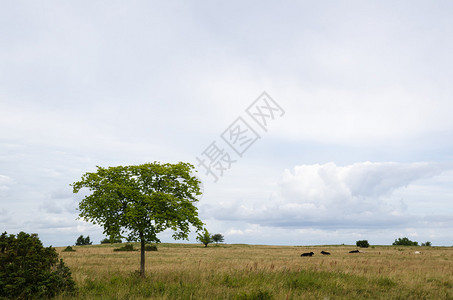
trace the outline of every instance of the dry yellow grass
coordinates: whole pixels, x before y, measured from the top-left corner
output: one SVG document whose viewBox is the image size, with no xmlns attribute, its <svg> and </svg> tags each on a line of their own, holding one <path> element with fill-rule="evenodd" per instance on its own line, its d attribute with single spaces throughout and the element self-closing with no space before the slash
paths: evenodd
<svg viewBox="0 0 453 300">
<path fill-rule="evenodd" d="M 58 248 L 60 256 L 71 269 L 73 277 L 80 289 L 78 298 L 93 299 L 97 298 L 126 299 L 146 298 L 161 299 L 184 299 L 189 296 L 196 299 L 290 299 L 327 297 L 331 299 L 341 298 L 349 299 L 348 288 L 351 292 L 350 297 L 392 299 L 453 299 L 453 248 L 441 248 L 377 246 L 373 248 L 364 249 L 365 253 L 351 254 L 347 252 L 356 248 L 351 246 L 323 246 L 303 247 L 289 246 L 211 245 L 205 249 L 202 245 L 184 244 L 160 244 L 156 252 L 146 252 L 146 265 L 147 281 L 133 281 L 139 286 L 135 288 L 130 287 L 132 282 L 124 279 L 134 277 L 133 273 L 139 268 L 139 252 L 113 252 L 113 247 L 109 245 L 74 247 L 78 252 L 61 252 L 62 248 Z M 300 257 L 301 252 L 315 252 L 314 257 Z M 328 251 L 332 254 L 326 257 L 320 254 L 321 249 Z M 418 250 L 422 254 L 414 254 Z"/>
</svg>

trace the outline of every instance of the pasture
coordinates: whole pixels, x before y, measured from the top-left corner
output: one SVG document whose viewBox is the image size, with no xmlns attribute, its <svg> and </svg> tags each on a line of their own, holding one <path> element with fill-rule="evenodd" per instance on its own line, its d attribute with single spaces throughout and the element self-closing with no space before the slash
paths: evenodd
<svg viewBox="0 0 453 300">
<path fill-rule="evenodd" d="M 349 253 L 356 246 L 302 246 L 210 245 L 206 248 L 199 244 L 158 244 L 158 251 L 146 252 L 146 278 L 142 279 L 137 275 L 140 259 L 140 251 L 128 252 L 116 252 L 112 250 L 122 244 L 110 245 L 76 246 L 76 252 L 62 252 L 64 247 L 56 249 L 70 268 L 78 287 L 77 295 L 61 295 L 58 299 L 260 299 L 453 299 L 453 247 L 420 247 L 380 246 L 364 249 L 365 253 Z M 314 252 L 313 257 L 300 257 L 301 253 Z M 332 255 L 321 255 L 322 250 L 328 251 Z"/>
</svg>

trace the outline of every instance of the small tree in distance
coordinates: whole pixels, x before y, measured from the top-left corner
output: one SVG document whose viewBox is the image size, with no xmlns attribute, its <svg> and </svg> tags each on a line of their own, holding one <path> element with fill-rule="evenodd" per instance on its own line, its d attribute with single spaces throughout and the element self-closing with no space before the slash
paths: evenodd
<svg viewBox="0 0 453 300">
<path fill-rule="evenodd" d="M 213 241 L 213 239 L 211 235 L 207 230 L 208 229 L 204 229 L 203 233 L 199 233 L 197 237 L 198 242 L 199 241 L 207 247 L 209 243 L 212 243 Z"/>
<path fill-rule="evenodd" d="M 405 237 L 401 238 L 395 239 L 395 242 L 391 245 L 408 246 L 418 246 L 418 242 L 409 240 L 407 237 Z"/>
<path fill-rule="evenodd" d="M 79 246 L 88 245 L 92 245 L 92 241 L 91 243 L 90 238 L 88 235 L 85 239 L 82 234 L 81 236 L 79 236 L 77 240 L 75 245 Z"/>
<path fill-rule="evenodd" d="M 356 242 L 356 246 L 359 247 L 364 248 L 368 248 L 370 246 L 367 240 L 360 240 Z"/>
<path fill-rule="evenodd" d="M 224 240 L 224 236 L 221 234 L 217 233 L 217 234 L 212 235 L 212 239 L 217 245 L 220 241 L 221 244 Z"/>
<path fill-rule="evenodd" d="M 421 244 L 421 246 L 431 247 L 432 246 L 431 242 L 427 241 L 427 242 Z"/>
</svg>

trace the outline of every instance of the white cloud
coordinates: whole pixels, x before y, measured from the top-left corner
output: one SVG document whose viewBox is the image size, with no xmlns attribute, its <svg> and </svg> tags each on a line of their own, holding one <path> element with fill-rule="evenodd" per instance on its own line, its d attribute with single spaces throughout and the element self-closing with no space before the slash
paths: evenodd
<svg viewBox="0 0 453 300">
<path fill-rule="evenodd" d="M 389 228 L 393 226 L 400 227 L 414 221 L 415 216 L 407 212 L 407 208 L 411 203 L 411 199 L 402 199 L 401 195 L 395 197 L 394 192 L 398 190 L 404 190 L 407 186 L 425 178 L 432 178 L 447 170 L 452 170 L 451 166 L 426 163 L 396 163 L 392 162 L 378 163 L 365 162 L 344 166 L 338 166 L 333 163 L 295 166 L 292 170 L 285 170 L 279 182 L 279 190 L 274 192 L 269 199 L 241 200 L 220 202 L 217 206 L 211 205 L 205 208 L 208 214 L 213 214 L 217 218 L 225 220 L 238 220 L 264 226 L 283 227 L 352 228 Z"/>
</svg>

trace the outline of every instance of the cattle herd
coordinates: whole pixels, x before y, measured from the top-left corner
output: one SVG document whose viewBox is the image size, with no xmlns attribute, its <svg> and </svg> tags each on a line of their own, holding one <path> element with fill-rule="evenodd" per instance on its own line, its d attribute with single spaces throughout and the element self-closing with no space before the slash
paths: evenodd
<svg viewBox="0 0 453 300">
<path fill-rule="evenodd" d="M 308 252 L 306 253 L 302 253 L 301 256 L 306 256 L 310 257 L 314 255 L 314 252 Z M 350 253 L 363 253 L 359 250 L 352 250 L 350 251 L 348 252 Z M 324 251 L 319 252 L 323 255 L 330 255 L 330 253 L 325 251 Z"/>
</svg>

